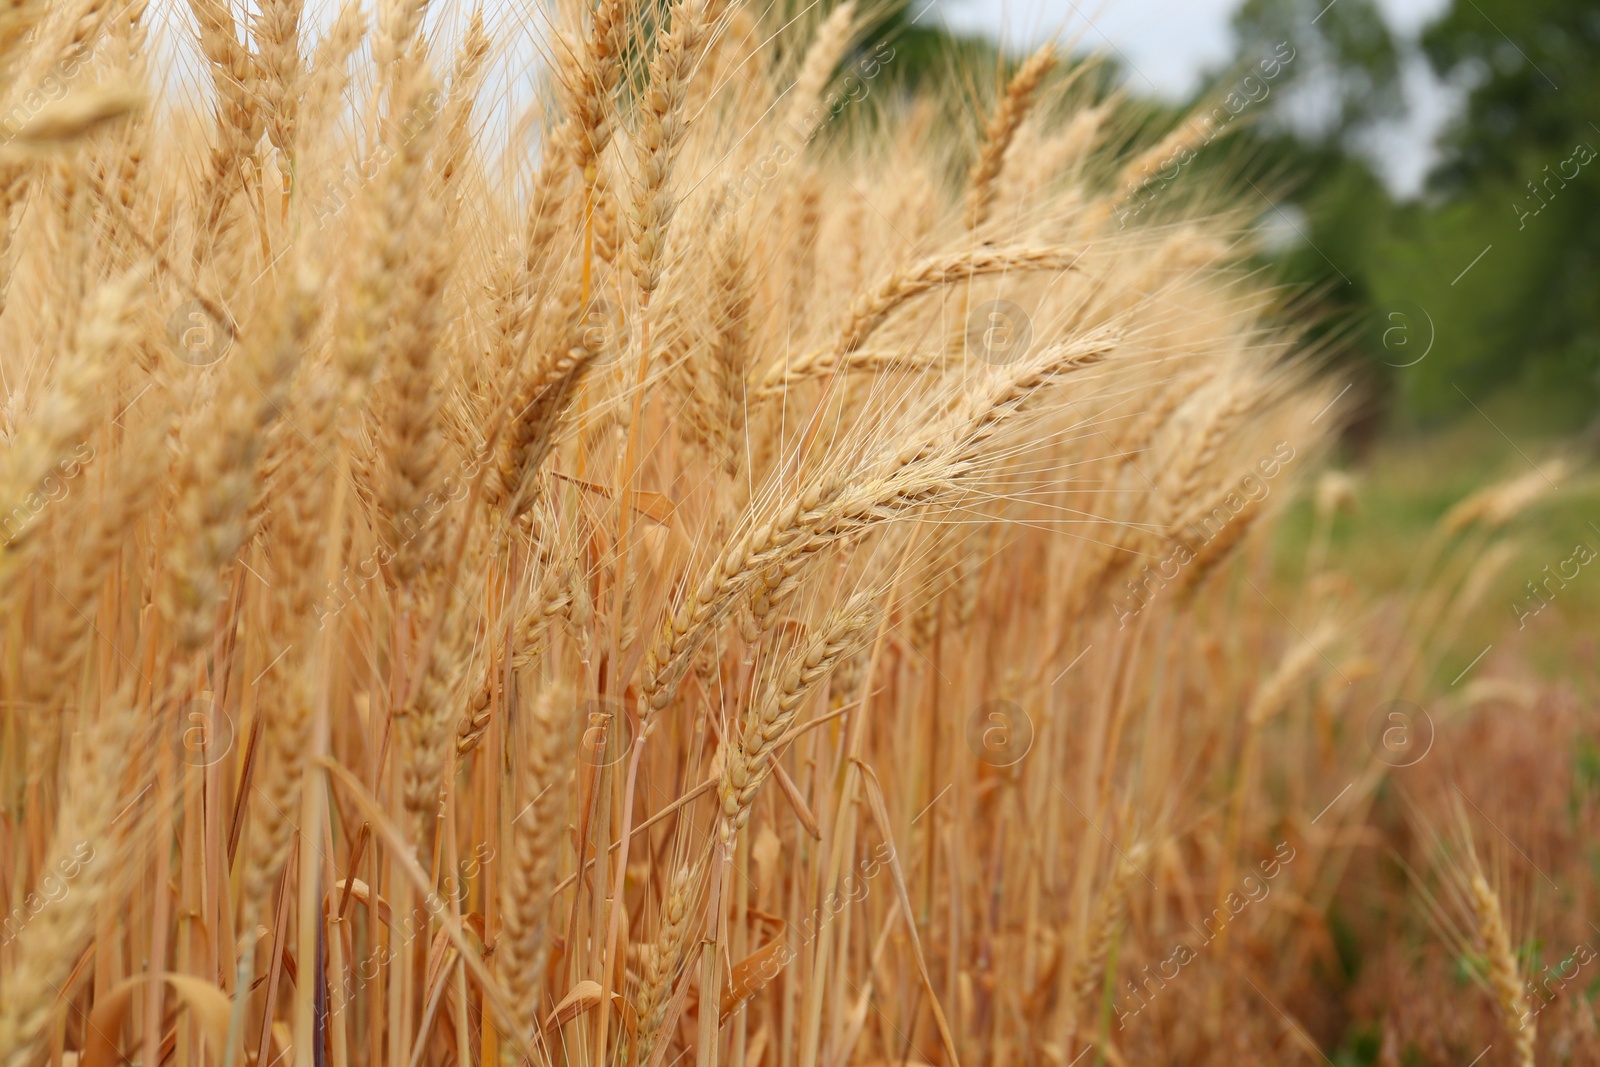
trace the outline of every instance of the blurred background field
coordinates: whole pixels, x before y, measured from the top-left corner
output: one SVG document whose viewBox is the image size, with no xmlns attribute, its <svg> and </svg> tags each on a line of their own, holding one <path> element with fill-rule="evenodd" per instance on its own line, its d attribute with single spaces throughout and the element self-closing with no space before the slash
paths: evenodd
<svg viewBox="0 0 1600 1067">
<path fill-rule="evenodd" d="M 1352 477 L 1356 500 L 1333 520 L 1327 562 L 1369 592 L 1396 595 L 1404 586 L 1417 551 L 1449 508 L 1489 481 L 1508 479 L 1531 469 L 1527 460 L 1573 453 L 1573 435 L 1549 417 L 1549 408 L 1509 391 L 1485 403 L 1483 413 L 1471 411 L 1435 428 L 1391 428 L 1360 453 L 1348 446 L 1335 465 Z M 1577 577 L 1556 588 L 1546 607 L 1532 615 L 1518 615 L 1537 606 L 1526 587 L 1546 580 L 1545 566 L 1555 571 L 1581 543 L 1600 550 L 1600 472 L 1577 464 L 1557 481 L 1558 490 L 1535 502 L 1507 528 L 1517 551 L 1464 627 L 1457 654 L 1446 661 L 1464 667 L 1485 645 L 1496 644 L 1493 652 L 1534 668 L 1546 677 L 1593 682 L 1596 643 L 1600 633 L 1600 568 L 1579 565 Z M 1275 578 L 1287 587 L 1300 580 L 1312 527 L 1312 506 L 1308 493 L 1294 503 L 1276 533 Z"/>
<path fill-rule="evenodd" d="M 1572 0 L 1253 0 L 1172 7 L 1144 0 L 1087 6 L 1047 0 L 990 5 L 941 0 L 898 17 L 916 38 L 941 35 L 939 25 L 990 29 L 1017 46 L 1058 31 L 1098 65 L 1156 127 L 1209 111 L 1227 131 L 1179 163 L 1151 210 L 1182 208 L 1184 187 L 1217 180 L 1251 195 L 1271 236 L 1262 262 L 1317 311 L 1334 358 L 1350 364 L 1366 406 L 1357 433 L 1444 428 L 1493 396 L 1510 391 L 1541 433 L 1594 431 L 1600 384 L 1600 169 L 1594 165 L 1600 127 L 1600 9 Z M 1185 41 L 1162 24 L 1175 21 L 1195 28 Z M 982 50 L 991 38 L 974 34 L 964 44 Z M 1263 59 L 1281 59 L 1265 77 Z M 927 50 L 912 49 L 907 69 Z"/>
<path fill-rule="evenodd" d="M 1462 632 L 1462 666 L 1486 646 L 1546 674 L 1593 677 L 1594 634 L 1600 633 L 1600 568 L 1584 567 L 1519 628 L 1519 605 L 1532 605 L 1527 587 L 1567 561 L 1581 542 L 1600 550 L 1600 480 L 1587 462 L 1600 435 L 1600 80 L 1600 7 L 1570 0 L 1233 0 L 1175 8 L 1141 0 L 1092 6 L 1041 0 L 995 5 L 943 0 L 899 15 L 893 31 L 914 42 L 898 75 L 915 79 L 940 38 L 956 35 L 968 52 L 1027 47 L 1057 32 L 1127 94 L 1124 104 L 1159 130 L 1208 109 L 1228 130 L 1178 165 L 1149 210 L 1181 213 L 1186 186 L 1229 184 L 1258 206 L 1266 234 L 1260 265 L 1285 285 L 1285 303 L 1312 313 L 1323 356 L 1349 378 L 1350 426 L 1333 465 L 1352 476 L 1356 499 L 1333 523 L 1329 563 L 1373 593 L 1397 592 L 1428 533 L 1451 506 L 1475 490 L 1561 456 L 1567 471 L 1510 528 L 1519 549 Z M 1313 520 L 1309 497 L 1297 501 L 1277 535 L 1275 579 L 1298 581 Z M 1293 57 L 1265 78 L 1261 58 L 1283 54 L 1279 42 L 1291 42 Z"/>
</svg>

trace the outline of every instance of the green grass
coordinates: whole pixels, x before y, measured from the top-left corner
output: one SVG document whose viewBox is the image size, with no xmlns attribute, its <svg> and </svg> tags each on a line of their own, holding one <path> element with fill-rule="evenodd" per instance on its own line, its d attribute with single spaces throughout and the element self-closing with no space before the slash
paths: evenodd
<svg viewBox="0 0 1600 1067">
<path fill-rule="evenodd" d="M 1520 631 L 1514 604 L 1532 604 L 1524 587 L 1571 558 L 1580 541 L 1600 555 L 1600 471 L 1572 446 L 1572 413 L 1521 394 L 1481 402 L 1481 407 L 1434 431 L 1392 432 L 1361 458 L 1337 457 L 1333 465 L 1358 478 L 1355 508 L 1336 517 L 1332 530 L 1328 564 L 1370 595 L 1382 596 L 1402 589 L 1428 536 L 1449 508 L 1479 488 L 1519 476 L 1556 453 L 1568 455 L 1575 464 L 1544 497 L 1528 507 L 1500 532 L 1516 545 L 1516 553 L 1468 620 L 1444 667 L 1464 667 L 1487 645 L 1494 644 L 1496 656 L 1511 654 L 1549 677 L 1569 677 L 1576 662 L 1592 663 L 1600 625 L 1600 556 L 1583 566 Z M 1311 492 L 1302 493 L 1279 528 L 1275 547 L 1278 575 L 1287 582 L 1300 579 L 1312 523 Z"/>
</svg>

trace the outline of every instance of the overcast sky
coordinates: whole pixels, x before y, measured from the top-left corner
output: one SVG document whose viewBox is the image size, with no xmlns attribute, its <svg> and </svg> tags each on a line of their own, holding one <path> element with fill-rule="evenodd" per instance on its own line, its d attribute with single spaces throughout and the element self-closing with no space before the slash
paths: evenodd
<svg viewBox="0 0 1600 1067">
<path fill-rule="evenodd" d="M 1197 88 L 1206 70 L 1217 68 L 1230 57 L 1229 21 L 1240 0 L 933 0 L 922 21 L 939 20 L 954 30 L 983 32 L 1021 50 L 1035 46 L 1051 35 L 1075 42 L 1080 51 L 1105 51 L 1122 58 L 1131 87 L 1173 98 L 1182 98 Z M 1437 82 L 1418 56 L 1413 58 L 1405 72 L 1409 119 L 1402 127 L 1386 132 L 1373 156 L 1393 188 L 1408 195 L 1417 189 L 1431 161 L 1433 136 L 1454 108 L 1454 95 Z M 1419 30 L 1448 6 L 1448 0 L 1377 0 L 1390 27 L 1405 39 L 1414 39 Z"/>
</svg>

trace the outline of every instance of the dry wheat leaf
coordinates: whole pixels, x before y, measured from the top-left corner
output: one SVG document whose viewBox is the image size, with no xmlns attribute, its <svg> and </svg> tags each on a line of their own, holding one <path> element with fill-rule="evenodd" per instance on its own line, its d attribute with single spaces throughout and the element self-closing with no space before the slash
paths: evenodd
<svg viewBox="0 0 1600 1067">
<path fill-rule="evenodd" d="M 122 1059 L 116 1046 L 116 1040 L 129 1016 L 135 994 L 149 986 L 151 975 L 137 975 L 123 981 L 97 1000 L 90 1017 L 85 1048 L 80 1062 L 82 1067 L 116 1067 Z M 160 976 L 173 990 L 199 1024 L 211 1056 L 220 1062 L 227 1037 L 231 1003 L 227 995 L 212 983 L 193 976 L 167 972 Z"/>
<path fill-rule="evenodd" d="M 783 968 L 788 959 L 780 959 L 786 947 L 786 922 L 775 917 L 762 915 L 762 919 L 773 929 L 767 942 L 733 965 L 721 1000 L 720 1013 L 724 1018 L 730 1015 L 749 999 L 763 989 Z"/>
<path fill-rule="evenodd" d="M 391 906 L 381 895 L 373 893 L 367 883 L 360 879 L 340 879 L 324 897 L 324 915 L 330 914 L 342 898 L 348 884 L 350 896 L 371 908 L 375 903 L 378 920 L 385 925 L 394 926 Z"/>
<path fill-rule="evenodd" d="M 573 1019 L 590 1011 L 601 1003 L 601 988 L 598 982 L 590 980 L 583 980 L 578 982 L 547 1016 L 543 1024 L 543 1029 L 548 1032 L 558 1029 Z"/>
</svg>

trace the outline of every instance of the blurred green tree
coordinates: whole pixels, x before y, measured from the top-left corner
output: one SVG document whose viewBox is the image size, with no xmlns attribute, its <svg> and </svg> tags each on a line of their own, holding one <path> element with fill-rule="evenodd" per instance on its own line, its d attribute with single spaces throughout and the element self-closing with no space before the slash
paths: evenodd
<svg viewBox="0 0 1600 1067">
<path fill-rule="evenodd" d="M 1396 39 L 1374 0 L 1244 0 L 1233 17 L 1234 57 L 1189 104 L 1207 108 L 1287 43 L 1295 52 L 1224 148 L 1200 153 L 1193 172 L 1235 184 L 1285 240 L 1273 244 L 1266 256 L 1315 315 L 1314 337 L 1345 357 L 1379 403 L 1369 414 L 1373 425 L 1387 415 L 1413 424 L 1452 415 L 1495 390 L 1511 387 L 1534 395 L 1555 422 L 1595 417 L 1600 388 L 1600 161 L 1587 162 L 1600 147 L 1600 7 L 1591 0 L 1453 0 L 1416 43 Z M 907 92 L 926 79 L 971 78 L 971 71 L 993 69 L 998 80 L 1015 61 L 983 38 L 951 36 L 923 13 L 924 1 L 882 9 L 862 41 L 891 41 L 896 53 L 883 86 Z M 1423 60 L 1465 103 L 1439 142 L 1439 160 L 1420 199 L 1396 202 L 1381 177 L 1382 157 L 1406 113 L 1405 66 Z M 1124 126 L 1151 140 L 1180 122 L 1185 109 L 1138 96 L 1136 86 L 1125 86 Z M 1104 61 L 1095 75 L 1103 86 L 1117 81 L 1117 63 Z"/>
<path fill-rule="evenodd" d="M 1455 0 L 1421 37 L 1422 52 L 1440 79 L 1465 91 L 1465 105 L 1440 141 L 1441 157 L 1420 202 L 1394 203 L 1371 165 L 1375 131 L 1404 112 L 1401 76 L 1405 53 L 1370 0 L 1246 0 L 1234 18 L 1237 64 L 1245 64 L 1274 41 L 1290 39 L 1301 54 L 1272 104 L 1270 117 L 1247 135 L 1257 164 L 1278 175 L 1304 217 L 1301 236 L 1275 257 L 1284 277 L 1317 297 L 1326 331 L 1345 335 L 1344 351 L 1371 367 L 1400 418 L 1414 421 L 1443 416 L 1496 388 L 1512 386 L 1559 401 L 1569 416 L 1594 411 L 1600 358 L 1600 263 L 1600 167 L 1584 163 L 1600 145 L 1600 8 L 1571 0 Z"/>
<path fill-rule="evenodd" d="M 1433 176 L 1432 188 L 1443 200 L 1424 239 L 1460 243 L 1463 230 L 1493 246 L 1480 265 L 1454 287 L 1462 291 L 1449 309 L 1475 344 L 1465 345 L 1461 370 L 1485 387 L 1515 381 L 1545 395 L 1574 390 L 1593 415 L 1600 380 L 1600 159 L 1600 6 L 1575 0 L 1457 0 L 1423 35 L 1422 47 L 1438 74 L 1470 86 L 1463 114 L 1445 137 L 1445 158 Z"/>
</svg>

